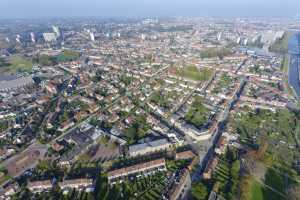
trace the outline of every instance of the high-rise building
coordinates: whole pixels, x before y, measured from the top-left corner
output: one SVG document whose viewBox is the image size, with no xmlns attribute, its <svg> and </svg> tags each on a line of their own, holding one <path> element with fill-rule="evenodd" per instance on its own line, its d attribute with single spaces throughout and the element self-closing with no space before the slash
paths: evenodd
<svg viewBox="0 0 300 200">
<path fill-rule="evenodd" d="M 34 44 L 36 42 L 35 35 L 32 31 L 30 34 L 31 40 Z"/>
<path fill-rule="evenodd" d="M 16 42 L 21 43 L 21 36 L 18 34 L 16 37 Z"/>
<path fill-rule="evenodd" d="M 95 36 L 93 32 L 88 33 L 90 34 L 90 37 L 91 41 L 95 41 Z"/>
<path fill-rule="evenodd" d="M 244 38 L 243 45 L 246 46 L 247 46 L 248 42 L 248 38 L 246 38 L 245 40 Z"/>
<path fill-rule="evenodd" d="M 223 33 L 221 31 L 218 35 L 217 39 L 219 42 L 222 38 Z"/>
<path fill-rule="evenodd" d="M 46 43 L 47 42 L 52 42 L 56 41 L 57 38 L 56 37 L 55 33 L 43 33 L 43 37 Z"/>
<path fill-rule="evenodd" d="M 236 43 L 239 44 L 240 44 L 241 40 L 240 36 L 239 38 L 238 36 Z"/>
<path fill-rule="evenodd" d="M 62 38 L 62 34 L 63 36 L 61 29 L 57 26 L 52 26 L 53 32 L 55 33 L 56 37 L 56 39 L 58 39 Z"/>
</svg>

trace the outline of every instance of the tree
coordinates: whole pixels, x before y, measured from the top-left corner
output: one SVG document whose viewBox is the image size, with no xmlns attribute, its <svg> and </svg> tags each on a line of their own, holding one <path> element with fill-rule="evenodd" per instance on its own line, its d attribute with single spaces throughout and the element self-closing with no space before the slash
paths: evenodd
<svg viewBox="0 0 300 200">
<path fill-rule="evenodd" d="M 90 124 L 94 126 L 98 126 L 96 125 L 100 124 L 100 121 L 95 117 L 92 117 L 90 121 Z"/>
<path fill-rule="evenodd" d="M 227 160 L 230 162 L 232 162 L 237 159 L 237 154 L 235 150 L 236 149 L 230 148 L 228 147 L 225 155 Z"/>
<path fill-rule="evenodd" d="M 192 186 L 191 193 L 192 199 L 197 200 L 206 200 L 208 195 L 208 190 L 207 186 L 206 186 L 202 183 L 197 183 L 193 185 Z"/>
<path fill-rule="evenodd" d="M 107 178 L 102 175 L 103 174 L 99 173 L 96 180 L 94 194 L 95 199 L 106 199 L 107 195 L 108 195 L 109 189 L 107 182 Z"/>
<path fill-rule="evenodd" d="M 240 161 L 239 160 L 235 160 L 232 164 L 231 169 L 231 174 L 233 178 L 238 178 L 239 177 L 240 165 Z"/>
</svg>

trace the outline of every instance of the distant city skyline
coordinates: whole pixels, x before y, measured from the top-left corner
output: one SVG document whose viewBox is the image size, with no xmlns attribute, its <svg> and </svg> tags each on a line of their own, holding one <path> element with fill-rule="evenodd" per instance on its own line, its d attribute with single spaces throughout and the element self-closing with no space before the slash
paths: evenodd
<svg viewBox="0 0 300 200">
<path fill-rule="evenodd" d="M 156 0 L 99 0 L 42 0 L 1 0 L 0 5 L 0 19 L 11 18 L 32 18 L 65 17 L 161 17 L 184 16 L 202 16 L 255 17 L 278 17 L 283 16 L 292 17 L 300 13 L 299 9 L 300 5 L 299 0 L 242 0 Z"/>
</svg>

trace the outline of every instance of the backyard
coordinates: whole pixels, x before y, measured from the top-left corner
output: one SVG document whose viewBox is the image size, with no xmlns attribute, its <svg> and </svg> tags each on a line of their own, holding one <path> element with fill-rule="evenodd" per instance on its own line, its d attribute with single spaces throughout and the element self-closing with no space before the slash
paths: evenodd
<svg viewBox="0 0 300 200">
<path fill-rule="evenodd" d="M 202 102 L 204 101 L 201 98 L 197 97 L 195 97 L 195 98 L 187 113 L 185 115 L 185 120 L 189 123 L 197 127 L 200 127 L 206 123 L 208 119 L 209 115 L 209 109 L 204 106 Z"/>
</svg>

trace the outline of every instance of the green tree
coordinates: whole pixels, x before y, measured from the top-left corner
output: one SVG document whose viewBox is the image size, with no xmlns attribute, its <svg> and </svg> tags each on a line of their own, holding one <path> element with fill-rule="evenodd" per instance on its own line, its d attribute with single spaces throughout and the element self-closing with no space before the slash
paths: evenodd
<svg viewBox="0 0 300 200">
<path fill-rule="evenodd" d="M 195 183 L 197 184 L 193 184 L 191 189 L 191 193 L 192 199 L 197 200 L 206 200 L 208 195 L 208 190 L 207 186 L 202 183 Z"/>
</svg>

